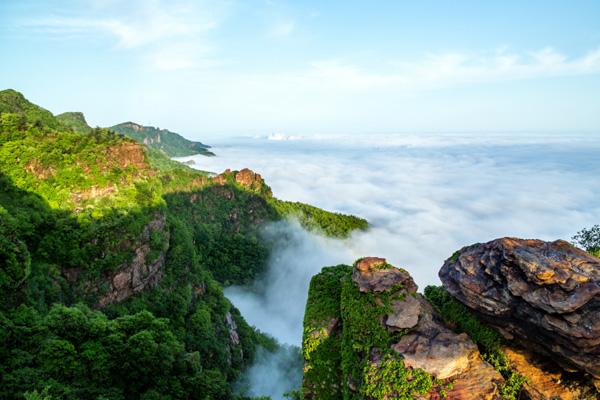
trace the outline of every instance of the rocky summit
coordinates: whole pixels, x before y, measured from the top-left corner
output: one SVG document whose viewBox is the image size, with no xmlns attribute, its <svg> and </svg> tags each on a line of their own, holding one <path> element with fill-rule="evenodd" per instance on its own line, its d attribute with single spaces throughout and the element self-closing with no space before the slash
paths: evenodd
<svg viewBox="0 0 600 400">
<path fill-rule="evenodd" d="M 509 238 L 502 238 L 483 244 L 477 244 L 463 248 L 444 263 L 439 275 L 447 291 L 510 340 L 514 339 L 529 349 L 548 356 L 569 370 L 576 369 L 590 374 L 595 380 L 597 386 L 600 379 L 600 260 L 564 241 L 545 242 L 540 240 L 528 240 Z"/>
<path fill-rule="evenodd" d="M 438 399 L 442 398 L 465 399 L 499 399 L 504 379 L 492 366 L 483 360 L 477 346 L 467 334 L 452 331 L 425 298 L 417 292 L 417 286 L 407 271 L 390 265 L 383 258 L 367 257 L 357 261 L 353 267 L 347 266 L 328 267 L 312 279 L 307 306 L 303 350 L 305 362 L 303 387 L 305 399 Z"/>
</svg>

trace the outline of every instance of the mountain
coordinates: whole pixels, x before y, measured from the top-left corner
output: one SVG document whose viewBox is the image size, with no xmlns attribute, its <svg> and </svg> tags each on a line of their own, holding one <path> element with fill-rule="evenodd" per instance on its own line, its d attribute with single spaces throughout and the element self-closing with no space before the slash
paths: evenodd
<svg viewBox="0 0 600 400">
<path fill-rule="evenodd" d="M 56 116 L 56 119 L 62 123 L 65 126 L 72 128 L 74 131 L 82 133 L 89 133 L 92 129 L 88 124 L 85 118 L 83 113 L 79 112 L 66 112 Z"/>
<path fill-rule="evenodd" d="M 59 120 L 57 120 L 51 112 L 30 102 L 20 93 L 12 89 L 0 90 L 0 113 L 2 117 L 1 123 L 6 126 L 17 126 L 24 128 L 26 124 L 37 126 L 43 126 L 51 128 L 58 128 L 62 126 Z"/>
<path fill-rule="evenodd" d="M 168 157 L 179 157 L 200 154 L 210 156 L 215 155 L 207 149 L 211 147 L 199 142 L 189 141 L 177 133 L 164 129 L 140 125 L 132 122 L 126 122 L 111 127 L 110 129 L 116 132 L 124 135 L 144 144 L 149 147 L 163 151 Z"/>
<path fill-rule="evenodd" d="M 338 400 L 429 399 L 494 400 L 597 399 L 600 394 L 600 329 L 598 325 L 600 293 L 595 289 L 600 281 L 600 260 L 563 241 L 549 242 L 503 238 L 483 244 L 476 244 L 459 250 L 445 262 L 440 272 L 443 287 L 428 286 L 422 295 L 408 272 L 390 265 L 384 258 L 368 257 L 357 260 L 353 266 L 345 265 L 326 267 L 311 280 L 305 314 L 303 343 L 304 371 L 302 390 L 304 399 Z"/>
<path fill-rule="evenodd" d="M 260 233 L 265 224 L 293 216 L 310 229 L 317 229 L 331 236 L 344 236 L 354 229 L 365 229 L 365 220 L 276 199 L 260 175 L 246 169 L 212 176 L 169 159 L 165 154 L 107 129 L 95 128 L 85 134 L 70 127 L 14 90 L 0 93 L 0 322 L 0 398 L 55 399 L 143 399 L 160 398 L 185 399 L 244 399 L 234 393 L 234 382 L 253 361 L 258 346 L 274 352 L 279 344 L 248 325 L 243 316 L 223 295 L 223 285 L 251 283 L 264 270 L 272 245 Z"/>
</svg>

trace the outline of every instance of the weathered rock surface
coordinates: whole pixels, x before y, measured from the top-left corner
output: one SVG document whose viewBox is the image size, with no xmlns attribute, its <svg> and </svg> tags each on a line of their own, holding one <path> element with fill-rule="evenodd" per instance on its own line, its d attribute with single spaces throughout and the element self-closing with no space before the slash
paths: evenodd
<svg viewBox="0 0 600 400">
<path fill-rule="evenodd" d="M 390 332 L 401 331 L 401 336 L 395 343 L 391 343 L 391 348 L 403 361 L 404 368 L 421 370 L 438 379 L 447 383 L 452 381 L 451 387 L 445 389 L 448 399 L 478 400 L 485 399 L 491 400 L 500 398 L 500 388 L 505 379 L 491 366 L 483 361 L 477 347 L 471 339 L 464 333 L 459 334 L 452 331 L 445 326 L 441 318 L 423 296 L 417 293 L 417 286 L 408 272 L 388 264 L 384 258 L 368 257 L 357 261 L 352 274 L 352 280 L 362 293 L 373 293 L 382 305 L 385 294 L 388 299 L 390 311 L 381 321 Z M 373 348 L 369 357 L 369 363 L 379 369 L 382 349 Z M 418 398 L 431 400 L 440 398 L 440 387 L 434 386 L 428 395 L 414 395 Z M 388 393 L 389 398 L 393 398 L 394 393 Z"/>
<path fill-rule="evenodd" d="M 408 295 L 402 300 L 393 300 L 391 304 L 392 312 L 388 314 L 385 322 L 388 327 L 392 329 L 402 329 L 411 328 L 417 325 L 421 311 L 421 302 L 414 296 Z"/>
<path fill-rule="evenodd" d="M 352 279 L 358 286 L 361 292 L 383 292 L 394 288 L 398 289 L 401 288 L 410 293 L 416 292 L 417 287 L 412 278 L 406 271 L 396 268 L 388 264 L 384 258 L 372 257 L 365 257 L 357 261 L 352 275 Z"/>
<path fill-rule="evenodd" d="M 499 389 L 504 380 L 500 374 L 490 365 L 482 360 L 476 345 L 465 333 L 458 334 L 445 327 L 440 318 L 430 305 L 420 294 L 416 299 L 420 306 L 420 313 L 418 325 L 396 343 L 392 345 L 392 349 L 401 355 L 406 367 L 421 369 L 438 379 L 452 381 L 452 388 L 447 390 L 447 399 L 477 400 L 482 399 L 499 399 Z M 434 399 L 437 394 L 431 394 L 428 398 Z"/>
<path fill-rule="evenodd" d="M 539 356 L 523 348 L 504 346 L 502 350 L 507 357 L 511 368 L 528 379 L 523 386 L 523 392 L 530 400 L 546 400 L 557 399 L 566 400 L 589 399 L 594 398 L 592 394 L 586 394 L 585 391 L 590 389 L 574 383 L 567 384 L 564 379 L 564 372 L 548 359 Z"/>
<path fill-rule="evenodd" d="M 247 168 L 245 168 L 239 171 L 232 171 L 228 169 L 213 178 L 213 181 L 220 185 L 224 185 L 231 180 L 249 190 L 271 196 L 272 194 L 270 187 L 265 182 L 261 175 Z"/>
<path fill-rule="evenodd" d="M 595 379 L 600 379 L 600 260 L 564 241 L 546 242 L 538 240 L 526 240 L 510 238 L 502 238 L 483 244 L 478 244 L 466 247 L 445 262 L 439 274 L 444 286 L 450 294 L 475 311 L 487 322 L 497 328 L 506 338 L 519 340 L 529 349 L 550 355 L 553 359 L 567 367 L 575 367 L 592 375 Z"/>
<path fill-rule="evenodd" d="M 161 252 L 154 260 L 147 259 L 151 252 L 150 239 L 150 235 L 154 232 L 160 232 L 166 236 L 167 243 L 169 234 L 166 224 L 166 218 L 164 214 L 157 214 L 153 220 L 145 227 L 141 236 L 140 241 L 135 248 L 135 255 L 132 261 L 118 269 L 115 273 L 106 278 L 109 288 L 98 300 L 97 306 L 102 307 L 114 303 L 120 302 L 145 289 L 153 287 L 159 282 L 162 277 L 162 270 L 165 260 L 165 253 Z"/>
</svg>

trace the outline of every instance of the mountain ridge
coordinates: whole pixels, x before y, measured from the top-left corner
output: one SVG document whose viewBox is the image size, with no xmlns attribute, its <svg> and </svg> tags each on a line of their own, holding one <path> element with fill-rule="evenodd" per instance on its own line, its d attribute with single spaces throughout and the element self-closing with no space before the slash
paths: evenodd
<svg viewBox="0 0 600 400">
<path fill-rule="evenodd" d="M 211 147 L 200 142 L 190 141 L 179 134 L 166 129 L 161 129 L 157 127 L 145 126 L 131 121 L 127 121 L 108 128 L 114 131 L 134 139 L 147 146 L 162 151 L 170 157 L 180 157 L 198 154 L 208 156 L 212 156 L 215 154 L 208 150 Z"/>
<path fill-rule="evenodd" d="M 260 175 L 246 169 L 213 176 L 169 159 L 164 153 L 102 127 L 85 134 L 66 126 L 48 111 L 27 101 L 21 93 L 3 90 L 0 95 L 0 337 L 5 345 L 0 348 L 0 397 L 36 399 L 105 399 L 116 400 L 168 398 L 175 399 L 247 399 L 244 395 L 234 393 L 234 383 L 252 362 L 258 346 L 274 352 L 279 344 L 250 326 L 223 294 L 223 285 L 249 283 L 264 270 L 272 246 L 259 233 L 266 224 L 293 216 L 309 227 L 337 236 L 347 235 L 352 229 L 366 229 L 366 220 L 276 200 Z"/>
</svg>

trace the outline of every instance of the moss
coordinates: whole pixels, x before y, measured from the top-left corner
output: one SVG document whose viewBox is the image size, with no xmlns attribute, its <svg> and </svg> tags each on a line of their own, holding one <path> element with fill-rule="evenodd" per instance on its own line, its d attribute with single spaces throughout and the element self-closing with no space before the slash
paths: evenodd
<svg viewBox="0 0 600 400">
<path fill-rule="evenodd" d="M 449 259 L 449 261 L 454 262 L 458 261 L 458 259 L 460 255 L 460 251 L 455 251 Z"/>
<path fill-rule="evenodd" d="M 339 331 L 328 332 L 329 325 L 332 319 L 340 319 L 341 315 L 340 311 L 341 279 L 349 274 L 351 267 L 344 265 L 339 265 L 334 267 L 325 267 L 320 274 L 313 277 L 310 284 L 304 322 L 303 351 L 305 362 L 305 367 L 303 379 L 303 387 L 305 392 L 309 392 L 319 399 L 341 399 L 340 383 L 341 379 L 341 337 Z"/>
<path fill-rule="evenodd" d="M 399 339 L 406 331 L 390 333 L 383 324 L 383 317 L 391 311 L 391 301 L 401 296 L 398 292 L 403 287 L 399 286 L 389 291 L 376 295 L 372 293 L 362 293 L 347 275 L 343 281 L 341 309 L 343 322 L 342 345 L 342 361 L 343 381 L 345 389 L 344 399 L 361 399 L 365 396 L 375 399 L 393 398 L 406 399 L 412 399 L 417 394 L 427 393 L 432 389 L 434 380 L 430 375 L 420 369 L 406 369 L 399 357 L 391 348 L 391 344 Z M 380 365 L 376 366 L 369 362 L 369 358 L 374 348 L 382 354 L 382 361 Z M 358 391 L 352 392 L 345 384 L 346 380 L 352 382 Z"/>
<path fill-rule="evenodd" d="M 501 388 L 501 395 L 503 400 L 514 400 L 518 399 L 523 385 L 526 381 L 526 378 L 511 369 L 507 357 L 501 349 L 503 342 L 501 335 L 495 330 L 482 322 L 465 306 L 453 298 L 444 288 L 437 286 L 426 286 L 424 293 L 426 298 L 441 315 L 446 322 L 457 330 L 467 333 L 472 340 L 477 344 L 484 360 L 493 366 L 505 378 L 505 382 Z"/>
<path fill-rule="evenodd" d="M 363 370 L 364 384 L 361 388 L 361 394 L 375 400 L 386 400 L 392 398 L 399 400 L 413 400 L 416 394 L 424 395 L 432 389 L 435 380 L 428 374 L 422 370 L 418 369 L 409 369 L 405 368 L 402 360 L 387 353 L 382 359 L 379 365 L 368 364 Z"/>
</svg>

